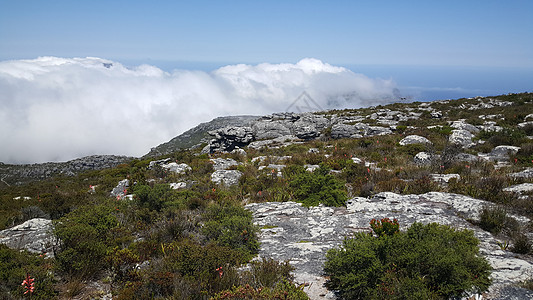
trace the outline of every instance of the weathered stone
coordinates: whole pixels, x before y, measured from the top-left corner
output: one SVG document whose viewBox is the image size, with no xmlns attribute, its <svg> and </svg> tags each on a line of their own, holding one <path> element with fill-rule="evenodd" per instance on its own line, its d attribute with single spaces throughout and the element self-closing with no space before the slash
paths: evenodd
<svg viewBox="0 0 533 300">
<path fill-rule="evenodd" d="M 317 165 L 305 164 L 307 165 L 304 165 L 305 170 L 309 172 L 313 172 L 321 166 Z"/>
<path fill-rule="evenodd" d="M 255 149 L 257 150 L 266 147 L 270 147 L 270 148 L 274 147 L 287 146 L 293 144 L 302 142 L 301 141 L 301 140 L 295 136 L 291 135 L 286 135 L 288 136 L 282 136 L 274 139 L 268 140 L 255 141 L 249 144 L 247 148 Z"/>
<path fill-rule="evenodd" d="M 223 184 L 226 186 L 230 186 L 238 184 L 239 180 L 243 173 L 237 170 L 216 170 L 211 176 L 211 181 L 217 184 Z"/>
<path fill-rule="evenodd" d="M 449 137 L 449 141 L 450 143 L 459 145 L 463 147 L 470 147 L 474 145 L 475 144 L 471 141 L 474 136 L 470 131 L 464 130 L 459 129 L 457 130 L 452 130 L 452 134 Z"/>
<path fill-rule="evenodd" d="M 53 225 L 51 220 L 40 218 L 36 218 L 27 221 L 19 225 L 0 231 L 0 243 L 6 245 L 11 248 L 18 249 L 25 249 L 34 253 L 45 253 L 50 257 L 52 254 L 52 248 L 55 240 L 52 233 Z"/>
<path fill-rule="evenodd" d="M 533 178 L 533 168 L 526 168 L 525 170 L 518 172 L 510 174 L 511 177 L 520 178 Z"/>
<path fill-rule="evenodd" d="M 443 115 L 442 112 L 438 111 L 435 111 L 430 113 L 431 117 L 432 118 L 437 119 L 442 118 Z"/>
<path fill-rule="evenodd" d="M 111 197 L 115 197 L 120 198 L 124 197 L 127 193 L 126 194 L 127 189 L 129 186 L 129 180 L 127 179 L 123 179 L 125 180 L 121 180 L 117 185 L 110 193 Z"/>
<path fill-rule="evenodd" d="M 475 134 L 476 132 L 477 134 L 480 130 L 476 127 L 475 126 L 465 122 L 464 120 L 461 120 L 457 121 L 453 121 L 451 125 L 449 126 L 455 129 L 461 130 L 465 130 Z"/>
<path fill-rule="evenodd" d="M 433 143 L 426 138 L 421 136 L 415 135 L 409 135 L 402 139 L 399 143 L 402 147 L 403 146 L 411 144 L 431 144 Z"/>
<path fill-rule="evenodd" d="M 274 121 L 258 121 L 252 125 L 253 134 L 257 140 L 273 139 L 291 134 L 290 129 L 285 126 L 280 122 Z"/>
<path fill-rule="evenodd" d="M 430 223 L 435 222 L 461 229 L 466 228 L 474 231 L 475 236 L 480 240 L 480 253 L 486 257 L 493 267 L 494 284 L 491 290 L 527 279 L 533 271 L 533 265 L 527 261 L 516 257 L 510 252 L 502 251 L 498 244 L 499 240 L 495 239 L 491 234 L 471 224 L 467 219 L 477 219 L 482 209 L 492 203 L 456 194 L 433 192 L 420 195 L 400 195 L 387 192 L 380 193 L 369 199 L 357 197 L 348 201 L 346 208 L 315 207 L 305 208 L 299 203 L 291 202 L 255 203 L 246 205 L 247 209 L 251 210 L 256 224 L 263 227 L 260 234 L 261 248 L 259 254 L 263 257 L 271 257 L 278 260 L 288 260 L 296 268 L 294 272 L 296 278 L 316 286 L 324 295 L 329 293 L 322 285 L 321 276 L 326 251 L 340 245 L 344 237 L 359 231 L 370 231 L 369 220 L 387 217 L 399 219 L 402 230 L 414 222 Z M 515 217 L 522 223 L 527 223 L 530 219 Z"/>
<path fill-rule="evenodd" d="M 458 181 L 462 178 L 461 177 L 459 174 L 430 174 L 430 178 L 431 177 L 433 181 L 437 182 L 442 185 L 444 185 L 448 184 L 451 179 L 454 179 Z"/>
<path fill-rule="evenodd" d="M 430 165 L 432 162 L 432 158 L 433 158 L 431 154 L 426 152 L 420 152 L 415 155 L 413 160 L 415 164 L 420 165 Z"/>
<path fill-rule="evenodd" d="M 533 192 L 533 183 L 524 183 L 515 185 L 502 189 L 506 192 L 511 192 L 521 194 L 526 193 Z"/>
<path fill-rule="evenodd" d="M 332 126 L 331 131 L 331 137 L 335 139 L 345 138 L 362 137 L 361 132 L 358 128 L 353 125 L 341 124 L 336 124 Z"/>
<path fill-rule="evenodd" d="M 184 163 L 179 164 L 175 162 L 170 162 L 172 163 L 169 163 L 161 165 L 162 168 L 174 173 L 179 174 L 186 174 L 184 173 L 189 172 L 193 169 L 191 167 Z"/>
<path fill-rule="evenodd" d="M 238 147 L 243 147 L 247 145 L 254 140 L 253 129 L 249 127 L 230 126 L 211 131 L 208 133 L 215 138 L 210 140 L 207 146 L 202 149 L 202 153 L 227 152 L 232 151 Z"/>
<path fill-rule="evenodd" d="M 185 182 L 180 182 L 176 183 L 171 183 L 169 184 L 170 188 L 175 189 L 180 189 L 185 188 L 187 187 L 187 183 Z"/>
<path fill-rule="evenodd" d="M 237 166 L 241 163 L 239 163 L 233 159 L 229 158 L 217 158 L 215 159 L 210 159 L 210 160 L 213 164 L 214 171 L 215 170 L 227 170 L 234 166 Z"/>
<path fill-rule="evenodd" d="M 369 126 L 367 132 L 366 130 L 365 136 L 375 136 L 392 134 L 392 130 L 389 128 L 382 127 L 378 126 Z"/>
<path fill-rule="evenodd" d="M 520 149 L 520 147 L 504 145 L 501 145 L 496 147 L 490 152 L 489 156 L 495 159 L 508 159 L 509 155 L 513 155 L 517 153 Z"/>
</svg>

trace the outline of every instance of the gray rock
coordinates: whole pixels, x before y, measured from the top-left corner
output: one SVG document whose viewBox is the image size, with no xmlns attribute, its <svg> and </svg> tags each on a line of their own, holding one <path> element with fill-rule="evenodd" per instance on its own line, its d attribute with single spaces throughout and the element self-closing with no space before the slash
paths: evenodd
<svg viewBox="0 0 533 300">
<path fill-rule="evenodd" d="M 430 165 L 432 162 L 433 157 L 432 156 L 430 153 L 424 152 L 418 152 L 414 157 L 414 163 L 418 165 Z"/>
<path fill-rule="evenodd" d="M 392 130 L 389 128 L 382 127 L 378 126 L 369 126 L 367 132 L 366 130 L 365 136 L 375 136 L 392 134 Z"/>
<path fill-rule="evenodd" d="M 265 147 L 274 148 L 278 148 L 284 146 L 286 146 L 297 143 L 301 143 L 301 140 L 295 136 L 291 135 L 287 135 L 289 136 L 282 136 L 274 139 L 268 140 L 255 141 L 249 144 L 247 148 L 255 149 L 257 150 Z"/>
<path fill-rule="evenodd" d="M 431 117 L 432 118 L 437 119 L 442 118 L 443 115 L 442 112 L 438 111 L 435 111 L 430 113 Z"/>
<path fill-rule="evenodd" d="M 172 159 L 170 158 L 165 158 L 167 159 L 163 159 L 154 161 L 150 161 L 148 168 L 151 169 L 152 169 L 157 165 L 161 166 L 162 165 L 166 164 L 172 161 Z"/>
<path fill-rule="evenodd" d="M 233 151 L 237 147 L 241 148 L 247 145 L 254 140 L 254 136 L 253 131 L 251 127 L 246 127 L 230 126 L 211 131 L 210 130 L 209 134 L 214 137 L 209 142 L 207 146 L 202 149 L 202 153 L 227 152 Z"/>
<path fill-rule="evenodd" d="M 211 176 L 211 181 L 217 184 L 222 184 L 226 186 L 230 186 L 238 184 L 239 180 L 243 173 L 237 170 L 216 170 Z"/>
<path fill-rule="evenodd" d="M 453 129 L 465 130 L 475 134 L 476 132 L 477 134 L 480 130 L 475 126 L 465 122 L 464 120 L 460 120 L 458 121 L 453 121 L 450 127 L 455 128 Z"/>
<path fill-rule="evenodd" d="M 52 256 L 52 250 L 55 239 L 52 233 L 53 229 L 53 225 L 51 220 L 40 218 L 36 218 L 27 221 L 19 225 L 0 231 L 0 243 L 14 249 L 25 249 L 34 253 L 45 253 L 49 256 Z"/>
<path fill-rule="evenodd" d="M 185 182 L 179 182 L 177 183 L 171 183 L 169 184 L 170 188 L 175 189 L 182 189 L 187 187 L 187 183 Z"/>
<path fill-rule="evenodd" d="M 533 168 L 526 168 L 525 170 L 518 172 L 510 174 L 511 177 L 520 178 L 533 178 Z"/>
<path fill-rule="evenodd" d="M 309 172 L 313 172 L 321 166 L 317 165 L 305 164 L 307 165 L 304 165 L 305 170 Z"/>
<path fill-rule="evenodd" d="M 320 132 L 318 131 L 314 125 L 311 125 L 300 121 L 295 123 L 294 131 L 294 135 L 299 138 L 302 139 L 306 140 L 313 139 L 319 136 L 320 136 Z M 302 124 L 296 124 L 300 122 Z"/>
<path fill-rule="evenodd" d="M 290 129 L 285 126 L 282 122 L 274 121 L 258 121 L 252 125 L 253 134 L 257 140 L 272 139 L 292 134 L 291 133 Z"/>
<path fill-rule="evenodd" d="M 523 122 L 516 125 L 520 128 L 524 128 L 528 126 L 533 126 L 533 121 L 529 121 L 527 122 Z"/>
<path fill-rule="evenodd" d="M 210 160 L 213 164 L 214 171 L 215 170 L 227 170 L 234 166 L 237 166 L 241 164 L 239 163 L 233 159 L 229 158 L 217 158 L 215 159 L 210 159 Z"/>
<path fill-rule="evenodd" d="M 515 185 L 502 189 L 506 192 L 511 192 L 521 194 L 528 193 L 533 191 L 533 183 L 524 183 Z"/>
<path fill-rule="evenodd" d="M 129 182 L 130 183 L 128 179 L 123 179 L 125 180 L 121 180 L 117 185 L 110 193 L 111 197 L 115 197 L 120 198 L 124 197 L 127 193 L 125 192 L 129 186 Z"/>
<path fill-rule="evenodd" d="M 501 145 L 496 147 L 490 152 L 489 156 L 495 158 L 495 159 L 499 158 L 508 159 L 509 155 L 513 155 L 517 153 L 520 149 L 520 147 L 504 145 Z"/>
<path fill-rule="evenodd" d="M 459 174 L 430 174 L 430 176 L 432 179 L 434 181 L 442 185 L 444 185 L 448 184 L 451 179 L 454 179 L 458 181 L 462 178 L 461 177 Z"/>
<path fill-rule="evenodd" d="M 474 136 L 470 131 L 459 129 L 456 130 L 452 130 L 452 134 L 449 137 L 449 142 L 453 144 L 459 145 L 466 148 L 473 146 L 475 144 L 471 141 Z"/>
<path fill-rule="evenodd" d="M 403 146 L 411 144 L 431 144 L 433 143 L 426 138 L 421 136 L 415 135 L 410 135 L 408 136 L 407 136 L 401 140 L 400 140 L 399 144 Z"/>
<path fill-rule="evenodd" d="M 331 131 L 331 137 L 335 139 L 345 138 L 362 137 L 362 133 L 358 128 L 353 125 L 341 124 L 336 124 L 332 126 Z"/>
<path fill-rule="evenodd" d="M 171 162 L 166 164 L 161 165 L 162 168 L 168 170 L 169 172 L 173 172 L 181 175 L 191 171 L 192 169 L 191 167 L 184 163 L 179 164 L 175 162 Z"/>
</svg>

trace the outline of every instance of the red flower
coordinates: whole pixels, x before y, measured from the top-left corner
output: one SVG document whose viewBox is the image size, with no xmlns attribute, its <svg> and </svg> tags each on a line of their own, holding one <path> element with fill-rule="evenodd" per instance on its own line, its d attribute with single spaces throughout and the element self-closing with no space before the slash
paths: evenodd
<svg viewBox="0 0 533 300">
<path fill-rule="evenodd" d="M 23 293 L 26 294 L 30 293 L 30 296 L 34 291 L 35 290 L 34 281 L 35 279 L 30 276 L 28 272 L 25 279 L 24 279 L 21 285 L 27 290 Z"/>
</svg>

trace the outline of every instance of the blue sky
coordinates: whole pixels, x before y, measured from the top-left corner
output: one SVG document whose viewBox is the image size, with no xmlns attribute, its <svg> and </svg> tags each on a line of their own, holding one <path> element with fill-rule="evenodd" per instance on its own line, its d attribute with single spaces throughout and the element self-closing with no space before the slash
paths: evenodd
<svg viewBox="0 0 533 300">
<path fill-rule="evenodd" d="M 433 66 L 533 67 L 533 0 L 490 1 L 240 1 L 30 1 L 0 0 L 0 60 L 35 58 L 40 56 L 77 57 L 95 56 L 122 61 L 140 62 L 163 61 L 231 63 L 294 62 L 306 57 L 313 57 L 337 65 L 367 64 Z"/>
<path fill-rule="evenodd" d="M 200 1 L 0 0 L 0 141 L 0 161 L 13 163 L 59 161 L 95 154 L 144 155 L 152 147 L 164 142 L 200 123 L 225 115 L 251 114 L 260 115 L 283 111 L 305 90 L 324 108 L 353 108 L 401 101 L 427 101 L 533 91 L 533 0 L 361 1 L 230 1 Z"/>
</svg>

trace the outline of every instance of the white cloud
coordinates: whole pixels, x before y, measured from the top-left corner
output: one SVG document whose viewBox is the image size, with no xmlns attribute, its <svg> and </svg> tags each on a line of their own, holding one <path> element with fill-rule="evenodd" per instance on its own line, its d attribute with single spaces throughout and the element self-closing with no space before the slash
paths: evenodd
<svg viewBox="0 0 533 300">
<path fill-rule="evenodd" d="M 193 126 L 219 116 L 243 114 L 265 114 L 285 110 L 303 91 L 307 91 L 323 108 L 356 107 L 390 102 L 393 97 L 394 82 L 369 78 L 340 67 L 332 66 L 315 59 L 304 59 L 295 64 L 229 65 L 210 72 L 179 70 L 168 73 L 154 66 L 142 65 L 129 69 L 119 63 L 99 58 L 72 58 L 42 57 L 32 60 L 0 61 L 0 161 L 8 163 L 20 163 L 69 160 L 81 156 L 96 154 L 114 154 L 140 156 L 148 152 L 150 148 L 168 140 Z"/>
</svg>

